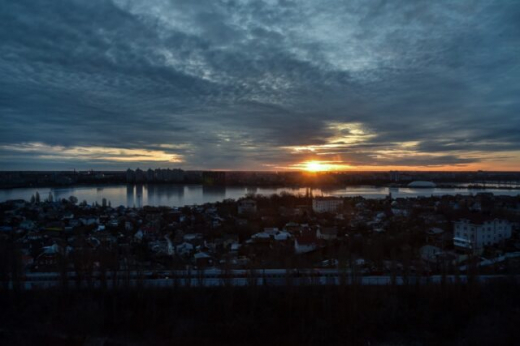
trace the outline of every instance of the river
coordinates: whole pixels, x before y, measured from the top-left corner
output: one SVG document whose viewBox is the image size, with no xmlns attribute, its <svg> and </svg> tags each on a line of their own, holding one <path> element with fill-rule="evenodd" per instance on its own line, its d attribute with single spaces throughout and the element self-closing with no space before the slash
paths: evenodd
<svg viewBox="0 0 520 346">
<path fill-rule="evenodd" d="M 111 202 L 112 207 L 121 205 L 141 207 L 146 205 L 155 206 L 171 206 L 198 205 L 220 201 L 227 199 L 238 199 L 249 193 L 268 195 L 284 192 L 305 195 L 308 188 L 277 188 L 255 187 L 242 187 L 228 186 L 224 187 L 195 185 L 111 185 L 109 186 L 85 186 L 50 188 L 26 188 L 4 189 L 0 190 L 0 202 L 13 199 L 21 199 L 30 200 L 31 196 L 38 192 L 42 200 L 47 198 L 50 192 L 55 200 L 75 196 L 80 202 L 85 200 L 90 204 L 96 202 L 101 204 L 103 197 Z M 384 198 L 391 192 L 393 197 L 408 197 L 453 195 L 457 194 L 466 195 L 475 194 L 479 192 L 489 192 L 500 195 L 516 196 L 520 194 L 520 190 L 490 188 L 486 189 L 448 188 L 434 188 L 426 189 L 377 187 L 371 186 L 353 186 L 355 187 L 312 189 L 313 196 L 361 196 L 367 198 Z"/>
</svg>

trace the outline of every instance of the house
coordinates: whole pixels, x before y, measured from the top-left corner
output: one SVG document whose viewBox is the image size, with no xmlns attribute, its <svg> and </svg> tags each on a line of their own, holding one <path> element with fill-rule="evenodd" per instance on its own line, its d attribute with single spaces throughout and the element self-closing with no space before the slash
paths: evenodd
<svg viewBox="0 0 520 346">
<path fill-rule="evenodd" d="M 286 224 L 284 228 L 285 230 L 292 234 L 294 234 L 300 231 L 300 226 L 298 223 L 292 222 L 290 222 Z"/>
<path fill-rule="evenodd" d="M 190 253 L 194 251 L 194 245 L 190 244 L 192 243 L 185 242 L 181 244 L 176 246 L 175 252 L 180 256 L 186 256 L 190 254 Z"/>
<path fill-rule="evenodd" d="M 292 236 L 290 233 L 284 230 L 281 231 L 277 228 L 265 228 L 263 232 L 261 232 L 254 234 L 251 238 L 254 242 L 259 243 L 263 242 L 268 243 L 272 240 L 277 241 L 285 241 L 291 238 Z"/>
<path fill-rule="evenodd" d="M 188 242 L 196 245 L 202 243 L 203 238 L 202 234 L 198 233 L 188 233 L 183 236 L 183 240 L 184 242 Z"/>
<path fill-rule="evenodd" d="M 284 230 L 280 231 L 279 231 L 274 235 L 274 239 L 277 241 L 286 241 L 292 238 L 292 234 Z"/>
<path fill-rule="evenodd" d="M 78 227 L 82 224 L 81 223 L 78 219 L 70 219 L 72 220 L 68 220 L 68 226 L 73 228 Z"/>
<path fill-rule="evenodd" d="M 426 231 L 427 235 L 431 237 L 435 237 L 443 234 L 445 232 L 441 229 L 436 227 L 432 227 L 434 228 L 431 228 Z"/>
<path fill-rule="evenodd" d="M 268 243 L 273 239 L 275 235 L 278 230 L 277 228 L 267 228 L 263 231 L 255 234 L 253 234 L 251 238 L 254 242 L 259 243 L 264 243 L 262 242 Z"/>
<path fill-rule="evenodd" d="M 34 260 L 34 268 L 41 271 L 54 271 L 58 269 L 59 254 L 57 253 L 45 253 L 45 252 L 41 254 Z"/>
<path fill-rule="evenodd" d="M 90 225 L 94 225 L 98 223 L 98 222 L 97 218 L 93 217 L 84 217 L 79 219 L 82 224 L 87 226 Z"/>
<path fill-rule="evenodd" d="M 235 221 L 236 226 L 241 227 L 247 226 L 248 224 L 248 220 L 243 218 L 236 218 Z"/>
<path fill-rule="evenodd" d="M 239 215 L 248 214 L 252 214 L 257 212 L 257 206 L 256 201 L 249 199 L 243 199 L 238 202 L 238 213 Z"/>
<path fill-rule="evenodd" d="M 232 243 L 230 248 L 230 252 L 233 253 L 238 253 L 239 249 L 240 251 L 241 246 L 242 245 L 237 242 L 236 243 Z"/>
<path fill-rule="evenodd" d="M 141 241 L 143 239 L 144 235 L 143 231 L 142 230 L 138 230 L 134 235 L 134 237 L 137 241 Z"/>
<path fill-rule="evenodd" d="M 196 266 L 199 267 L 205 267 L 211 265 L 213 262 L 212 257 L 206 253 L 204 252 L 199 252 L 195 254 L 194 255 L 194 261 Z"/>
<path fill-rule="evenodd" d="M 165 240 L 155 240 L 157 241 L 153 241 L 148 244 L 149 249 L 156 254 L 163 255 L 169 254 L 168 242 Z"/>
<path fill-rule="evenodd" d="M 70 220 L 74 219 L 74 214 L 69 212 L 70 213 L 66 213 L 62 216 L 62 220 Z"/>
<path fill-rule="evenodd" d="M 314 238 L 304 237 L 300 236 L 295 238 L 295 253 L 297 254 L 301 254 L 311 252 L 315 250 L 317 248 L 316 239 Z"/>
<path fill-rule="evenodd" d="M 133 224 L 129 221 L 125 221 L 125 230 L 128 231 L 132 231 L 133 229 Z"/>
<path fill-rule="evenodd" d="M 394 216 L 403 217 L 408 217 L 409 215 L 409 210 L 405 208 L 401 207 L 392 207 L 391 211 Z"/>
<path fill-rule="evenodd" d="M 26 230 L 31 230 L 35 229 L 36 226 L 34 222 L 30 220 L 23 220 L 19 225 L 20 228 Z"/>
<path fill-rule="evenodd" d="M 158 228 L 154 226 L 148 225 L 144 226 L 143 226 L 139 229 L 147 236 L 152 236 L 157 234 L 158 232 Z"/>
<path fill-rule="evenodd" d="M 316 233 L 312 232 L 309 227 L 308 229 L 303 229 L 300 235 L 295 237 L 294 245 L 296 254 L 302 254 L 314 251 L 317 247 L 318 241 L 316 237 Z"/>
<path fill-rule="evenodd" d="M 324 228 L 319 227 L 316 232 L 316 236 L 318 239 L 327 240 L 333 240 L 337 239 L 338 231 L 336 227 L 322 227 Z"/>
<path fill-rule="evenodd" d="M 56 243 L 49 246 L 45 246 L 42 248 L 43 252 L 39 255 L 38 255 L 34 261 L 35 269 L 38 269 L 40 271 L 57 271 L 58 267 L 61 256 L 67 256 L 72 250 L 71 246 L 61 247 Z"/>
<path fill-rule="evenodd" d="M 343 200 L 339 198 L 333 197 L 322 197 L 318 198 L 314 198 L 312 202 L 312 207 L 314 212 L 319 213 L 327 213 L 325 212 L 332 213 L 338 211 L 343 205 Z"/>
<path fill-rule="evenodd" d="M 442 249 L 438 247 L 430 245 L 426 245 L 422 247 L 421 246 L 420 251 L 421 259 L 427 262 L 434 263 L 436 263 L 440 254 L 442 254 Z"/>
</svg>

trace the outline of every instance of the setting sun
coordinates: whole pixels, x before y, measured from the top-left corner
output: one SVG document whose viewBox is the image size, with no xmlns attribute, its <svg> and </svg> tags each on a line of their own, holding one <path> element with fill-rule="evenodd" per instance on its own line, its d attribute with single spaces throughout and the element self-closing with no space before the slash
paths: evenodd
<svg viewBox="0 0 520 346">
<path fill-rule="evenodd" d="M 353 167 L 340 161 L 324 161 L 310 160 L 294 164 L 289 167 L 292 169 L 296 169 L 305 171 L 310 172 L 325 172 L 334 171 L 351 170 Z"/>
<path fill-rule="evenodd" d="M 351 168 L 350 167 L 350 166 L 344 164 L 340 164 L 326 161 L 316 161 L 312 160 L 314 161 L 310 161 L 302 162 L 301 164 L 297 165 L 302 169 L 309 172 L 319 172 L 334 171 Z"/>
<path fill-rule="evenodd" d="M 326 166 L 330 166 L 328 165 L 318 161 L 309 161 L 304 163 L 304 169 L 311 172 L 327 171 L 331 169 L 330 168 Z"/>
</svg>

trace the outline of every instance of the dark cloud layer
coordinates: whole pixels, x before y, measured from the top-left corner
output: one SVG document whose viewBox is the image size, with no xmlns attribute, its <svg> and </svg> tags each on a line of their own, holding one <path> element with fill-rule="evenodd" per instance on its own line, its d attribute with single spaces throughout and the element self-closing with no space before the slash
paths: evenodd
<svg viewBox="0 0 520 346">
<path fill-rule="evenodd" d="M 493 169 L 520 169 L 520 3 L 516 1 L 332 1 L 269 1 L 63 0 L 6 0 L 0 8 L 0 169 L 119 168 L 142 166 L 181 166 L 187 168 L 236 169 L 277 169 L 310 159 L 336 162 L 363 167 L 399 166 L 414 168 L 463 167 Z"/>
</svg>

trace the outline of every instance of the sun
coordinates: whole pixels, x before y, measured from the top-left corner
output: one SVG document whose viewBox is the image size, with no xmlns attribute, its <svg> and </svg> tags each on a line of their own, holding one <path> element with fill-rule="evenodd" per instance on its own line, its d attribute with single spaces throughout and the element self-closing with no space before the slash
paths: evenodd
<svg viewBox="0 0 520 346">
<path fill-rule="evenodd" d="M 303 164 L 304 171 L 305 170 L 311 172 L 318 172 L 329 171 L 331 168 L 329 164 L 323 163 L 319 161 L 308 161 Z"/>
<path fill-rule="evenodd" d="M 290 166 L 291 169 L 296 169 L 305 171 L 313 173 L 318 172 L 326 172 L 346 170 L 351 170 L 353 167 L 339 160 L 329 161 L 307 160 L 302 162 L 296 163 Z"/>
</svg>

